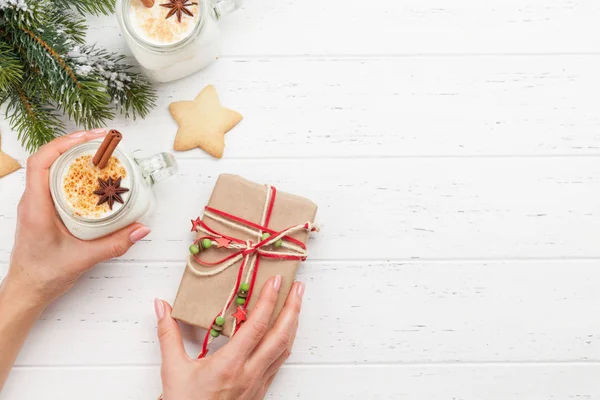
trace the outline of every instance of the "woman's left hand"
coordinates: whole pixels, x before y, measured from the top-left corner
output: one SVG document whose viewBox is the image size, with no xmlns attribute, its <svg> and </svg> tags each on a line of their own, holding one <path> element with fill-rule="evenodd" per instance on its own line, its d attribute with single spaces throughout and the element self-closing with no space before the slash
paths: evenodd
<svg viewBox="0 0 600 400">
<path fill-rule="evenodd" d="M 14 247 L 10 262 L 10 269 L 3 285 L 20 287 L 21 294 L 29 296 L 28 301 L 46 305 L 66 292 L 83 273 L 99 262 L 124 255 L 132 245 L 146 236 L 150 232 L 149 228 L 137 223 L 129 226 L 108 236 L 92 241 L 82 241 L 70 234 L 56 213 L 49 187 L 49 168 L 58 157 L 73 146 L 95 139 L 101 138 L 107 134 L 104 129 L 78 132 L 59 138 L 44 146 L 27 160 L 26 188 L 18 207 L 17 227 Z"/>
<path fill-rule="evenodd" d="M 135 243 L 147 235 L 150 231 L 147 227 L 136 223 L 104 238 L 92 241 L 82 241 L 70 234 L 56 213 L 49 187 L 49 170 L 54 161 L 63 153 L 74 146 L 95 139 L 102 138 L 107 132 L 103 129 L 78 132 L 56 139 L 44 146 L 27 160 L 26 187 L 18 207 L 15 241 L 8 272 L 0 287 L 0 392 L 25 339 L 27 334 L 44 308 L 55 299 L 66 292 L 83 273 L 99 262 L 121 256 Z"/>
</svg>

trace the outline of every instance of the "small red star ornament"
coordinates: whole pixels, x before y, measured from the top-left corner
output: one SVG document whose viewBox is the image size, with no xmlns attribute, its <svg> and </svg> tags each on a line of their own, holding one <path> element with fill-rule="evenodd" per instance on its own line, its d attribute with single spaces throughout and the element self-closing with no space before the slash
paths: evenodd
<svg viewBox="0 0 600 400">
<path fill-rule="evenodd" d="M 195 220 L 191 220 L 192 224 L 192 227 L 191 231 L 193 232 L 197 232 L 197 229 L 201 222 L 200 218 L 199 217 Z"/>
<path fill-rule="evenodd" d="M 238 325 L 247 320 L 247 314 L 246 310 L 239 306 L 238 306 L 236 312 L 231 315 L 236 319 Z"/>
<path fill-rule="evenodd" d="M 221 238 L 216 238 L 215 240 L 217 243 L 217 247 L 219 248 L 224 247 L 228 247 L 231 242 L 229 239 L 224 238 L 220 237 Z"/>
</svg>

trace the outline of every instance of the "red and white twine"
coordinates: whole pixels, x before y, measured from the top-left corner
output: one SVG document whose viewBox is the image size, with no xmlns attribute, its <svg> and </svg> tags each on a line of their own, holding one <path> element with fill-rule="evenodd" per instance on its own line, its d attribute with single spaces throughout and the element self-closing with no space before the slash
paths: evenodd
<svg viewBox="0 0 600 400">
<path fill-rule="evenodd" d="M 289 236 L 300 231 L 318 231 L 317 227 L 310 221 L 303 224 L 293 226 L 278 232 L 274 231 L 268 227 L 271 217 L 277 193 L 275 187 L 266 186 L 266 197 L 260 224 L 256 224 L 252 222 L 207 206 L 204 211 L 205 217 L 256 238 L 256 244 L 250 240 L 243 240 L 221 234 L 211 228 L 199 219 L 193 222 L 195 230 L 206 235 L 197 239 L 195 243 L 201 246 L 204 239 L 209 239 L 214 247 L 222 247 L 238 251 L 215 262 L 205 262 L 197 255 L 190 255 L 187 266 L 190 272 L 197 276 L 202 277 L 214 276 L 224 271 L 241 261 L 237 278 L 220 312 L 214 319 L 225 316 L 234 299 L 242 281 L 249 285 L 244 311 L 250 300 L 252 295 L 261 257 L 290 260 L 305 260 L 308 254 L 305 244 Z M 210 327 L 207 332 L 199 358 L 204 357 L 208 351 L 208 346 L 214 339 L 210 334 Z M 236 318 L 234 319 L 230 335 L 233 336 L 239 328 Z M 194 261 L 200 265 L 207 267 L 215 267 L 208 270 L 199 270 L 194 265 Z M 272 245 L 281 240 L 280 250 L 273 250 Z M 267 239 L 262 239 L 264 232 L 271 234 Z"/>
<path fill-rule="evenodd" d="M 206 235 L 195 240 L 195 244 L 202 246 L 203 239 L 210 239 L 212 247 L 232 249 L 238 251 L 215 262 L 208 262 L 201 259 L 198 254 L 189 256 L 187 266 L 188 270 L 195 275 L 201 277 L 207 277 L 216 275 L 230 268 L 241 260 L 236 280 L 220 312 L 213 320 L 213 325 L 218 317 L 224 318 L 235 297 L 242 280 L 249 285 L 245 304 L 241 306 L 244 312 L 251 298 L 260 264 L 261 257 L 289 260 L 305 260 L 308 256 L 306 245 L 300 241 L 289 236 L 300 231 L 314 232 L 319 230 L 317 226 L 310 221 L 303 224 L 293 226 L 278 232 L 268 228 L 274 206 L 277 192 L 275 187 L 266 185 L 266 198 L 260 225 L 225 212 L 206 206 L 204 212 L 205 217 L 256 238 L 256 244 L 250 240 L 242 240 L 222 234 L 211 228 L 198 218 L 193 223 L 192 231 L 202 232 Z M 199 358 L 205 357 L 208 352 L 208 346 L 214 339 L 210 334 L 210 328 L 208 328 Z M 234 335 L 239 330 L 235 317 L 230 335 Z M 282 239 L 280 250 L 274 251 L 271 246 Z M 205 267 L 215 267 L 204 271 L 198 269 L 194 266 L 194 262 Z M 267 239 L 262 239 L 264 233 L 271 234 Z M 162 394 L 159 400 L 163 400 Z"/>
</svg>

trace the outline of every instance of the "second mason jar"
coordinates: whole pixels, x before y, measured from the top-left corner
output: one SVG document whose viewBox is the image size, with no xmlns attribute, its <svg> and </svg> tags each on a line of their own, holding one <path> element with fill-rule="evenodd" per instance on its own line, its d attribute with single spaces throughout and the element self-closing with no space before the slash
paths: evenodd
<svg viewBox="0 0 600 400">
<path fill-rule="evenodd" d="M 122 31 L 132 52 L 149 79 L 155 82 L 167 82 L 182 78 L 204 68 L 219 56 L 219 32 L 218 21 L 221 16 L 238 8 L 241 0 L 155 0 L 116 0 L 116 14 Z"/>
</svg>

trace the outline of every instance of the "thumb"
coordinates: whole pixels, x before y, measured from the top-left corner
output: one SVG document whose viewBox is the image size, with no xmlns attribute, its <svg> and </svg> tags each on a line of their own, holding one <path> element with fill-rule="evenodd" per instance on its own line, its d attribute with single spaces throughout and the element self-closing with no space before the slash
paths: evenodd
<svg viewBox="0 0 600 400">
<path fill-rule="evenodd" d="M 158 326 L 158 337 L 160 344 L 161 356 L 163 364 L 163 371 L 169 371 L 177 363 L 188 358 L 187 354 L 184 347 L 182 338 L 178 323 L 171 317 L 172 308 L 169 304 L 159 299 L 155 299 L 154 303 Z"/>
<path fill-rule="evenodd" d="M 88 242 L 88 255 L 94 263 L 99 263 L 113 258 L 117 258 L 122 256 L 136 243 L 148 235 L 151 230 L 147 227 L 139 223 L 135 223 L 131 225 L 102 238 Z"/>
</svg>

